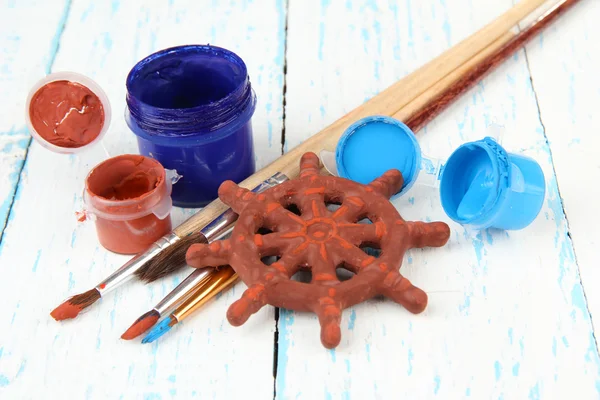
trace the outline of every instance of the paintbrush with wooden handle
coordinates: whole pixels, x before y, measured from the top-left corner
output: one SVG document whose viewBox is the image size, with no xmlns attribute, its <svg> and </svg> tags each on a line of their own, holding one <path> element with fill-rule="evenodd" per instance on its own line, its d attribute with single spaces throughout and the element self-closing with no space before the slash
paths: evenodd
<svg viewBox="0 0 600 400">
<path fill-rule="evenodd" d="M 331 149 L 348 126 L 356 120 L 373 114 L 392 115 L 458 68 L 505 35 L 525 18 L 545 3 L 545 0 L 523 0 L 494 21 L 413 73 L 404 78 L 307 140 L 269 165 L 243 181 L 240 185 L 247 188 L 258 187 L 272 176 L 277 175 L 286 179 L 298 176 L 298 158 L 307 151 L 318 152 L 323 149 Z M 57 320 L 75 317 L 81 311 L 100 299 L 102 295 L 135 277 L 150 282 L 177 270 L 185 265 L 185 252 L 191 243 L 206 242 L 216 239 L 212 231 L 212 227 L 218 227 L 220 235 L 223 230 L 230 229 L 237 217 L 217 198 L 196 214 L 152 245 L 145 251 L 137 255 L 122 267 L 91 290 L 72 297 L 53 310 L 51 314 Z"/>
<path fill-rule="evenodd" d="M 393 117 L 405 121 L 410 128 L 417 132 L 428 122 L 443 111 L 447 106 L 500 64 L 552 22 L 580 0 L 564 0 L 552 5 L 551 9 L 543 8 L 541 17 L 534 16 L 532 21 L 518 34 L 508 32 L 503 35 L 482 52 L 457 69 L 395 113 Z M 161 315 L 168 314 L 169 312 L 159 313 L 156 308 L 138 318 L 125 334 L 127 339 L 132 339 L 151 327 L 157 322 Z M 173 308 L 178 301 L 206 295 L 204 287 L 185 288 L 183 282 L 166 297 L 173 300 Z M 202 275 L 204 277 L 209 274 L 205 269 L 194 271 L 190 276 Z"/>
</svg>

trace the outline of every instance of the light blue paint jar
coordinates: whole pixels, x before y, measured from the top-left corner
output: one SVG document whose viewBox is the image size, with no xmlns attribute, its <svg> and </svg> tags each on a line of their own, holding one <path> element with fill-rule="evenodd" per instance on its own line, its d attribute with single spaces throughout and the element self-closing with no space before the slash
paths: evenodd
<svg viewBox="0 0 600 400">
<path fill-rule="evenodd" d="M 527 227 L 539 214 L 545 197 L 545 178 L 540 165 L 533 159 L 506 151 L 497 141 L 490 137 L 464 144 L 454 151 L 445 162 L 423 155 L 414 134 L 409 127 L 394 118 L 382 116 L 371 116 L 357 121 L 346 130 L 338 142 L 334 153 L 323 151 L 321 156 L 327 170 L 332 174 L 364 184 L 369 183 L 391 169 L 397 169 L 402 173 L 404 180 L 403 188 L 391 198 L 402 196 L 416 183 L 439 189 L 442 206 L 446 214 L 454 221 L 474 229 L 495 228 L 509 230 L 517 230 Z"/>
<path fill-rule="evenodd" d="M 526 227 L 537 217 L 543 204 L 545 195 L 545 178 L 540 165 L 533 159 L 520 155 L 509 153 L 492 138 L 487 137 L 482 140 L 464 144 L 453 152 L 442 169 L 440 179 L 440 193 L 442 206 L 446 214 L 454 221 L 478 229 L 495 228 L 509 230 L 518 230 Z"/>
<path fill-rule="evenodd" d="M 369 183 L 390 169 L 396 169 L 400 171 L 404 179 L 404 183 L 399 193 L 395 194 L 393 198 L 401 195 L 410 189 L 418 177 L 421 166 L 421 150 L 414 134 L 405 124 L 395 119 L 384 116 L 370 116 L 357 121 L 346 130 L 338 142 L 335 153 L 335 160 L 338 176 L 364 184 Z"/>
</svg>

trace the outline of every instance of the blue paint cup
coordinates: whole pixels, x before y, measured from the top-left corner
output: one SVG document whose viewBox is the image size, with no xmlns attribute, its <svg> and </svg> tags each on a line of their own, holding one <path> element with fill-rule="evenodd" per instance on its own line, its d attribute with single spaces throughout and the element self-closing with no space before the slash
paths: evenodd
<svg viewBox="0 0 600 400">
<path fill-rule="evenodd" d="M 509 230 L 521 229 L 529 225 L 539 214 L 545 197 L 545 179 L 540 165 L 533 159 L 508 152 L 492 137 L 459 146 L 445 162 L 423 155 L 413 132 L 403 123 L 393 118 L 382 116 L 371 116 L 357 121 L 346 130 L 337 144 L 334 157 L 331 152 L 323 151 L 321 155 L 324 165 L 330 173 L 365 184 L 369 183 L 390 169 L 397 169 L 403 174 L 404 184 L 400 191 L 394 195 L 393 199 L 406 193 L 415 183 L 439 189 L 443 209 L 452 220 L 475 229 L 495 228 Z"/>
<path fill-rule="evenodd" d="M 495 228 L 509 230 L 518 230 L 526 227 L 536 218 L 542 207 L 545 195 L 545 178 L 540 165 L 533 159 L 520 155 L 509 153 L 492 138 L 487 137 L 482 140 L 464 144 L 453 152 L 442 169 L 440 179 L 440 194 L 443 209 L 450 218 L 456 222 L 478 229 Z"/>
<path fill-rule="evenodd" d="M 416 180 L 421 169 L 421 150 L 414 134 L 405 124 L 393 118 L 382 116 L 370 116 L 357 121 L 346 130 L 338 142 L 335 153 L 335 162 L 338 176 L 364 184 L 369 183 L 390 169 L 397 169 L 401 172 L 405 182 L 399 193 L 395 194 L 392 198 L 400 196 L 410 189 Z"/>
<path fill-rule="evenodd" d="M 172 198 L 174 206 L 185 207 L 202 207 L 217 198 L 219 185 L 226 180 L 240 182 L 255 172 L 255 164 L 251 118 L 255 110 L 256 97 L 250 83 L 245 63 L 237 54 L 225 49 L 208 45 L 187 45 L 162 50 L 147 57 L 135 65 L 128 75 L 126 83 L 127 88 L 125 120 L 137 138 L 140 154 L 157 159 L 165 168 L 175 170 L 183 177 L 173 189 Z"/>
</svg>

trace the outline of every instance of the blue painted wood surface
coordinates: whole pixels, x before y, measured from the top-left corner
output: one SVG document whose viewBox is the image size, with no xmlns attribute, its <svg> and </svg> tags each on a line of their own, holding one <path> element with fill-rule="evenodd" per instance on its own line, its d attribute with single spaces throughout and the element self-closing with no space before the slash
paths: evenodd
<svg viewBox="0 0 600 400">
<path fill-rule="evenodd" d="M 139 314 L 153 305 L 188 273 L 149 285 L 131 284 L 117 290 L 76 320 L 58 324 L 49 317 L 49 311 L 68 296 L 87 289 L 123 263 L 128 258 L 108 253 L 98 245 L 93 224 L 78 224 L 73 214 L 81 207 L 81 187 L 88 170 L 107 156 L 100 147 L 76 156 L 56 156 L 31 141 L 23 120 L 25 98 L 30 86 L 48 71 L 71 70 L 90 75 L 107 90 L 115 115 L 104 144 L 110 155 L 136 151 L 136 143 L 123 121 L 125 75 L 136 61 L 155 50 L 182 43 L 209 43 L 232 49 L 246 60 L 259 100 L 254 122 L 257 163 L 263 166 L 413 70 L 455 44 L 509 8 L 513 1 L 473 2 L 466 0 L 389 1 L 284 0 L 129 2 L 6 0 L 0 2 L 0 225 L 0 266 L 3 270 L 0 345 L 0 398 L 279 398 L 365 399 L 370 398 L 579 398 L 600 398 L 600 360 L 592 322 L 600 309 L 596 248 L 599 224 L 595 203 L 600 166 L 596 158 L 600 81 L 597 76 L 600 59 L 593 46 L 600 38 L 600 2 L 587 0 L 479 84 L 431 124 L 418 136 L 425 153 L 442 159 L 463 142 L 481 138 L 492 119 L 505 126 L 504 147 L 536 158 L 543 167 L 549 188 L 541 216 L 526 230 L 518 232 L 471 232 L 453 223 L 450 243 L 442 249 L 412 251 L 407 256 L 401 271 L 430 294 L 430 305 L 424 314 L 413 316 L 389 301 L 374 300 L 347 310 L 343 313 L 342 345 L 330 352 L 320 346 L 318 322 L 313 315 L 280 310 L 278 318 L 268 306 L 238 329 L 225 322 L 225 309 L 243 293 L 240 283 L 154 345 L 120 341 L 119 336 Z M 432 189 L 417 187 L 395 204 L 406 219 L 448 221 Z M 195 210 L 174 210 L 175 224 L 182 221 Z M 575 183 L 573 176 L 580 176 L 586 185 Z"/>
</svg>

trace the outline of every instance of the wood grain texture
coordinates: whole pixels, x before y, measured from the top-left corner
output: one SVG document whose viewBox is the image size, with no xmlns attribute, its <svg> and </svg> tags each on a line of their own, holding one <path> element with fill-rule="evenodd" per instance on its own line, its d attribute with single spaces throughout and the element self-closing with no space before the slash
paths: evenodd
<svg viewBox="0 0 600 400">
<path fill-rule="evenodd" d="M 572 16 L 561 21 L 526 47 L 529 64 L 532 74 L 532 83 L 539 106 L 539 118 L 543 123 L 543 132 L 552 150 L 544 156 L 552 158 L 559 183 L 560 195 L 553 199 L 553 204 L 558 213 L 562 201 L 568 222 L 569 231 L 560 233 L 554 246 L 560 246 L 560 263 L 571 263 L 576 260 L 579 267 L 580 278 L 585 288 L 585 295 L 575 287 L 570 291 L 567 285 L 564 294 L 583 309 L 589 308 L 596 330 L 600 316 L 600 271 L 598 267 L 598 252 L 600 225 L 600 215 L 596 209 L 597 199 L 600 195 L 600 188 L 595 184 L 600 178 L 600 162 L 597 155 L 600 144 L 598 136 L 600 121 L 598 110 L 600 103 L 600 54 L 595 45 L 600 37 L 600 27 L 597 19 L 600 14 L 600 3 L 592 1 L 579 5 L 571 12 Z M 594 349 L 590 342 L 590 353 Z M 574 252 L 567 244 L 574 246 Z"/>
<path fill-rule="evenodd" d="M 125 77 L 133 63 L 151 52 L 174 44 L 207 42 L 236 50 L 246 61 L 260 102 L 253 120 L 258 167 L 270 164 L 281 153 L 286 25 L 287 15 L 287 81 L 284 151 L 289 150 L 508 10 L 513 1 L 427 0 L 423 1 L 343 0 L 306 1 L 282 0 L 208 1 L 90 1 L 55 2 L 0 0 L 0 172 L 0 226 L 12 208 L 0 245 L 0 265 L 3 269 L 0 344 L 0 399 L 64 399 L 272 398 L 274 383 L 277 399 L 382 399 L 395 398 L 594 399 L 600 397 L 600 364 L 592 323 L 600 311 L 596 247 L 600 221 L 594 207 L 599 176 L 596 156 L 599 92 L 600 3 L 585 0 L 549 29 L 426 126 L 418 138 L 425 154 L 443 159 L 462 142 L 481 138 L 492 120 L 505 125 L 504 147 L 536 158 L 542 165 L 549 189 L 542 213 L 528 229 L 518 232 L 471 232 L 449 221 L 442 211 L 436 191 L 418 185 L 395 203 L 404 218 L 412 220 L 442 220 L 451 224 L 452 236 L 446 248 L 408 252 L 401 271 L 429 294 L 429 307 L 416 317 L 389 300 L 376 300 L 345 310 L 342 321 L 342 342 L 335 351 L 324 350 L 319 342 L 318 320 L 313 315 L 282 310 L 276 326 L 273 308 L 265 308 L 239 329 L 226 322 L 226 309 L 246 288 L 240 282 L 151 346 L 118 339 L 133 320 L 157 302 L 188 272 L 150 285 L 130 284 L 117 290 L 74 321 L 58 324 L 47 313 L 68 295 L 90 287 L 128 259 L 99 248 L 93 224 L 77 224 L 73 213 L 80 207 L 83 179 L 91 167 L 106 157 L 101 147 L 77 156 L 55 156 L 34 143 L 28 150 L 22 107 L 28 89 L 46 70 L 72 70 L 90 75 L 104 87 L 111 100 L 115 117 L 104 144 L 112 155 L 138 150 L 123 120 Z M 195 210 L 174 210 L 175 224 L 192 215 Z M 273 377 L 274 331 L 278 334 L 275 383 Z"/>
<path fill-rule="evenodd" d="M 249 326 L 253 335 L 242 335 L 224 319 L 226 309 L 240 294 L 238 287 L 211 301 L 197 317 L 188 319 L 159 341 L 150 345 L 122 341 L 119 336 L 139 315 L 153 306 L 189 272 L 146 286 L 140 283 L 127 285 L 109 295 L 76 320 L 58 324 L 48 315 L 51 309 L 76 291 L 88 289 L 123 263 L 128 258 L 109 253 L 99 246 L 93 224 L 78 224 L 73 213 L 80 207 L 84 178 L 91 168 L 106 157 L 100 146 L 76 156 L 55 155 L 33 142 L 29 150 L 23 179 L 2 242 L 0 265 L 10 266 L 0 284 L 0 291 L 5 294 L 0 317 L 7 325 L 0 333 L 0 373 L 7 381 L 0 380 L 0 399 L 49 398 L 125 398 L 241 398 L 250 386 L 258 398 L 273 397 L 273 339 L 275 327 L 273 309 L 263 310 Z M 237 51 L 246 62 L 259 99 L 254 123 L 258 164 L 268 163 L 280 154 L 283 83 L 283 45 L 285 37 L 285 5 L 283 1 L 241 1 L 224 4 L 210 1 L 148 2 L 144 1 L 108 2 L 73 0 L 52 70 L 73 70 L 90 76 L 104 88 L 110 98 L 114 117 L 104 143 L 111 155 L 137 151 L 135 139 L 124 123 L 125 77 L 134 63 L 152 52 L 172 45 L 208 42 Z M 22 103 L 9 119 L 13 124 L 22 123 Z M 180 223 L 191 211 L 175 210 L 173 223 Z M 18 21 L 33 30 L 36 22 L 23 15 Z M 21 93 L 28 85 L 16 77 Z M 40 68 L 30 85 L 45 72 Z"/>
<path fill-rule="evenodd" d="M 405 261 L 404 274 L 429 294 L 430 304 L 424 313 L 416 317 L 389 301 L 374 301 L 348 309 L 343 315 L 342 343 L 335 351 L 325 352 L 318 348 L 317 321 L 311 314 L 280 311 L 277 386 L 277 398 L 507 398 L 566 398 L 576 386 L 580 398 L 596 398 L 600 364 L 587 309 L 578 301 L 583 293 L 575 260 L 560 255 L 572 250 L 557 188 L 557 184 L 543 131 L 524 53 L 522 50 L 425 128 L 419 139 L 425 154 L 444 159 L 462 142 L 483 138 L 492 119 L 506 126 L 505 146 L 540 160 L 550 190 L 541 215 L 527 230 L 516 232 L 487 231 L 475 234 L 448 220 L 441 209 L 435 190 L 415 185 L 409 194 L 395 202 L 404 218 L 450 222 L 453 234 L 446 248 L 410 252 Z M 388 21 L 395 11 L 383 2 L 353 2 L 345 8 L 334 2 L 324 2 L 316 9 L 293 2 L 290 10 L 286 141 L 303 141 L 307 124 L 317 130 L 343 111 L 344 104 L 358 102 L 402 73 L 393 68 L 425 62 L 414 51 L 399 46 L 413 42 L 414 48 L 443 50 L 480 26 L 489 17 L 512 5 L 510 1 L 482 2 L 453 1 L 405 3 L 395 20 Z M 394 55 L 394 27 L 410 27 L 402 17 L 421 22 L 396 43 L 401 50 Z M 324 27 L 321 53 L 306 32 L 319 32 L 319 26 Z M 303 59 L 304 68 L 295 68 Z M 343 55 L 352 55 L 351 63 Z"/>
<path fill-rule="evenodd" d="M 0 23 L 0 169 L 3 176 L 0 182 L 0 238 L 9 216 L 23 168 L 23 163 L 30 139 L 23 117 L 26 98 L 30 87 L 38 78 L 47 72 L 53 63 L 69 7 L 69 1 L 57 1 L 52 4 L 33 0 L 19 2 L 9 1 L 1 2 Z M 29 24 L 23 24 L 27 19 L 38 28 L 34 32 Z"/>
</svg>

